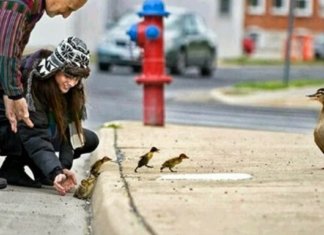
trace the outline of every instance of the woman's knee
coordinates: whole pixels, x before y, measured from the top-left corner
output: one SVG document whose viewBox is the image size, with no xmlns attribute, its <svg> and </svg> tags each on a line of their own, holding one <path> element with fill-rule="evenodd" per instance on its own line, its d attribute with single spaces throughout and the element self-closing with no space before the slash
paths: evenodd
<svg viewBox="0 0 324 235">
<path fill-rule="evenodd" d="M 99 139 L 96 133 L 87 129 L 83 129 L 85 140 L 85 145 L 84 147 L 90 151 L 88 152 L 94 151 L 97 147 L 99 144 Z"/>
<path fill-rule="evenodd" d="M 74 159 L 76 159 L 80 157 L 83 154 L 89 153 L 95 150 L 97 147 L 99 143 L 99 139 L 96 133 L 92 131 L 85 129 L 83 129 L 84 139 L 85 141 L 84 146 L 83 146 L 79 148 L 75 149 L 74 154 Z"/>
</svg>

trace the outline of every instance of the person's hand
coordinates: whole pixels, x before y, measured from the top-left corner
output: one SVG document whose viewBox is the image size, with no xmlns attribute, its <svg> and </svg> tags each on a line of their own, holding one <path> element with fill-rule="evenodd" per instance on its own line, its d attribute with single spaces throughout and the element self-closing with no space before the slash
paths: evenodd
<svg viewBox="0 0 324 235">
<path fill-rule="evenodd" d="M 15 133 L 17 132 L 17 121 L 16 116 L 14 110 L 14 105 L 13 100 L 9 99 L 7 95 L 3 96 L 4 104 L 5 106 L 6 116 L 9 121 L 11 126 L 11 130 Z"/>
<path fill-rule="evenodd" d="M 71 170 L 64 169 L 62 174 L 57 175 L 54 180 L 53 184 L 54 188 L 58 191 L 59 194 L 63 196 L 74 187 L 77 183 L 76 177 L 74 172 L 70 171 Z"/>
<path fill-rule="evenodd" d="M 27 126 L 32 128 L 34 125 L 30 119 L 29 116 L 28 106 L 25 98 L 21 98 L 17 100 L 13 100 L 14 105 L 14 109 L 17 120 L 22 120 L 25 122 Z M 10 119 L 9 120 L 10 122 Z"/>
<path fill-rule="evenodd" d="M 77 186 L 77 181 L 75 173 L 72 171 L 67 169 L 63 169 L 63 173 L 66 175 L 67 179 L 68 180 L 64 181 L 64 187 L 68 189 L 68 191 L 74 187 L 76 184 Z"/>
<path fill-rule="evenodd" d="M 63 188 L 63 183 L 66 179 L 66 178 L 65 174 L 58 174 L 55 178 L 53 184 L 54 188 L 57 190 L 60 195 L 64 196 L 66 193 L 66 191 L 64 187 Z"/>
</svg>

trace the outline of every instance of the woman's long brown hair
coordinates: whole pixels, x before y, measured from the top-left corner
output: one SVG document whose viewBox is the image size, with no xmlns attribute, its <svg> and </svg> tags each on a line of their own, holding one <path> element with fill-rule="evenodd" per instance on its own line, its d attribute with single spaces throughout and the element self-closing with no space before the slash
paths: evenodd
<svg viewBox="0 0 324 235">
<path fill-rule="evenodd" d="M 61 92 L 56 82 L 54 75 L 46 80 L 33 79 L 33 87 L 32 91 L 34 96 L 46 107 L 47 111 L 53 113 L 59 134 L 61 138 L 66 140 L 66 130 L 68 122 L 74 122 L 77 130 L 77 134 L 81 137 L 82 133 L 82 128 L 81 123 L 83 112 L 84 107 L 85 109 L 85 98 L 84 89 L 82 83 L 82 79 L 80 79 L 78 84 L 72 88 L 65 94 Z M 64 70 L 66 73 L 69 70 Z M 90 74 L 88 70 L 87 75 Z"/>
</svg>

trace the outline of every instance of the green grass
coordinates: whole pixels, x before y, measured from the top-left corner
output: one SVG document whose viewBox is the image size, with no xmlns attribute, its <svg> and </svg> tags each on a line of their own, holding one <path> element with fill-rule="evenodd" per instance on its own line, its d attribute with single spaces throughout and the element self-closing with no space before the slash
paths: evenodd
<svg viewBox="0 0 324 235">
<path fill-rule="evenodd" d="M 285 62 L 281 60 L 267 59 L 255 59 L 242 56 L 242 57 L 235 58 L 231 59 L 223 59 L 222 62 L 223 64 L 234 65 L 260 65 L 258 66 L 267 65 L 280 65 L 284 63 Z"/>
<path fill-rule="evenodd" d="M 260 59 L 250 58 L 245 56 L 241 56 L 241 57 L 230 59 L 224 59 L 220 62 L 223 64 L 230 65 L 237 65 L 246 66 L 250 65 L 257 66 L 271 66 L 275 65 L 277 66 L 282 65 L 282 67 L 285 63 L 286 62 L 282 59 L 283 60 L 275 59 Z M 293 65 L 306 65 L 310 66 L 314 65 L 315 66 L 324 65 L 324 61 L 322 60 L 314 60 L 312 61 L 291 61 L 292 66 Z"/>
<path fill-rule="evenodd" d="M 317 86 L 318 88 L 323 87 L 324 87 L 324 79 L 304 79 L 300 80 L 294 80 L 289 82 L 289 86 L 286 86 L 283 82 L 278 80 L 270 81 L 247 82 L 237 83 L 230 89 L 225 92 L 230 95 L 245 95 L 260 91 L 273 91 L 282 90 L 290 88 L 314 87 Z"/>
</svg>

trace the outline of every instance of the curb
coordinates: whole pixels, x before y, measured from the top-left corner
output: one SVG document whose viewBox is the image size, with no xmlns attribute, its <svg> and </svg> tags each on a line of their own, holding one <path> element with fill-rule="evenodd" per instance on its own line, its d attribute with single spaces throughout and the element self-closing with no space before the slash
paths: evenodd
<svg viewBox="0 0 324 235">
<path fill-rule="evenodd" d="M 313 102 L 306 97 L 307 94 L 312 94 L 318 89 L 314 87 L 308 88 L 301 88 L 299 89 L 291 88 L 284 91 L 274 91 L 256 92 L 252 94 L 244 95 L 232 95 L 228 93 L 232 92 L 231 87 L 226 87 L 219 89 L 212 89 L 210 92 L 210 96 L 215 100 L 224 103 L 234 105 L 248 105 L 252 106 L 273 107 L 293 108 L 312 109 L 319 110 L 321 104 L 317 102 Z"/>
<path fill-rule="evenodd" d="M 129 193 L 127 182 L 123 180 L 124 176 L 123 175 L 121 163 L 116 164 L 108 163 L 104 165 L 103 171 L 98 179 L 92 198 L 93 218 L 92 227 L 93 234 L 97 234 L 104 235 L 104 234 L 115 235 L 131 234 L 138 235 L 155 234 L 155 231 L 150 231 L 146 228 L 142 218 L 138 214 Z M 101 128 L 99 131 L 99 136 L 101 140 L 103 140 L 91 157 L 91 163 L 103 157 L 102 155 L 107 155 L 117 162 L 120 161 L 120 156 L 118 156 L 118 149 L 116 145 L 117 136 L 117 132 L 115 129 Z M 110 191 L 109 195 L 106 194 Z"/>
</svg>

